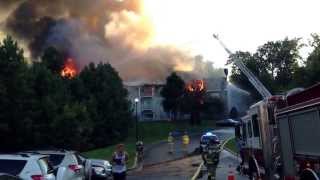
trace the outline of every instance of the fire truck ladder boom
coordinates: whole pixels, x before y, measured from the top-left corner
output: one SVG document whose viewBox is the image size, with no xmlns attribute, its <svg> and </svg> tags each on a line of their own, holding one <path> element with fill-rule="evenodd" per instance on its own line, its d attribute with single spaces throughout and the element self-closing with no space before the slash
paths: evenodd
<svg viewBox="0 0 320 180">
<path fill-rule="evenodd" d="M 240 59 L 236 59 L 233 63 L 244 73 L 250 82 L 257 90 L 261 95 L 263 98 L 267 98 L 271 96 L 271 94 L 266 88 L 259 80 L 245 65 Z M 225 50 L 229 55 L 233 54 L 231 50 L 228 49 L 224 43 L 220 40 L 218 36 L 214 34 L 213 37 L 218 40 L 218 41 L 220 44 Z"/>
</svg>

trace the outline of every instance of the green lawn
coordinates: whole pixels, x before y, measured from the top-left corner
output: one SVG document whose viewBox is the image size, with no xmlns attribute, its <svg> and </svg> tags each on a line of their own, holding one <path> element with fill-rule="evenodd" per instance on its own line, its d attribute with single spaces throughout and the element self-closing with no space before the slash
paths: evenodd
<svg viewBox="0 0 320 180">
<path fill-rule="evenodd" d="M 159 122 L 139 122 L 139 135 L 145 144 L 164 140 L 168 137 L 169 132 L 178 130 L 179 131 L 184 131 L 186 130 L 191 133 L 194 132 L 199 132 L 211 128 L 215 127 L 214 121 L 203 121 L 201 125 L 197 126 L 191 127 L 187 121 L 183 122 L 178 122 L 174 123 L 172 122 L 163 121 Z M 113 152 L 115 149 L 115 145 L 104 148 L 97 149 L 82 153 L 89 158 L 94 158 L 105 159 L 110 160 Z M 133 125 L 129 130 L 129 136 L 126 141 L 123 142 L 129 155 L 129 166 L 133 165 L 135 153 L 135 126 Z"/>
<path fill-rule="evenodd" d="M 231 151 L 235 153 L 237 153 L 237 150 L 235 138 L 230 139 L 226 144 L 225 147 L 226 148 Z"/>
</svg>

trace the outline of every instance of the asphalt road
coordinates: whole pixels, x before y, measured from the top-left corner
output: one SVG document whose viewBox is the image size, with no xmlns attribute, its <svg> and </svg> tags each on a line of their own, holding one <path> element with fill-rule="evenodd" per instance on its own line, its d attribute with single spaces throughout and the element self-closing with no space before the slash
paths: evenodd
<svg viewBox="0 0 320 180">
<path fill-rule="evenodd" d="M 190 179 L 196 171 L 197 167 L 202 161 L 200 156 L 196 156 L 192 157 L 184 158 L 186 154 L 181 150 L 181 139 L 177 140 L 176 138 L 175 149 L 175 153 L 172 155 L 168 153 L 168 147 L 167 143 L 160 143 L 152 146 L 146 151 L 143 169 L 133 171 L 128 173 L 128 180 L 175 180 L 183 180 Z M 225 128 L 223 129 L 215 130 L 214 133 L 223 141 L 234 135 L 234 131 L 233 128 Z M 190 144 L 188 150 L 190 152 L 194 151 L 199 146 L 200 136 L 192 136 L 190 139 Z M 173 160 L 178 159 L 180 160 Z"/>
</svg>

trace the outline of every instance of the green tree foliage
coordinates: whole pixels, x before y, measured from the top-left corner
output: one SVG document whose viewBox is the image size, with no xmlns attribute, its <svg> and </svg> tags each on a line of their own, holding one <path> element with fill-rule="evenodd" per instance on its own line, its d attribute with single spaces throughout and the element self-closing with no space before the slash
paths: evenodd
<svg viewBox="0 0 320 180">
<path fill-rule="evenodd" d="M 177 114 L 177 113 L 179 110 L 180 101 L 184 93 L 185 89 L 185 84 L 183 80 L 175 73 L 172 73 L 171 75 L 167 77 L 165 86 L 163 88 L 160 93 L 161 93 L 161 95 L 164 99 L 162 103 L 163 107 L 166 112 L 168 112 L 173 115 L 173 120 L 176 120 Z"/>
<path fill-rule="evenodd" d="M 88 105 L 88 111 L 94 122 L 94 130 L 92 136 L 92 141 L 96 144 L 100 146 L 108 145 L 122 139 L 128 135 L 128 128 L 131 121 L 131 117 L 130 104 L 127 98 L 128 92 L 123 86 L 122 81 L 118 74 L 110 64 L 103 64 L 101 63 L 96 66 L 92 63 L 88 65 L 90 66 L 84 68 L 81 73 L 80 76 L 87 90 L 88 94 L 85 98 L 85 100 Z"/>
<path fill-rule="evenodd" d="M 42 62 L 34 62 L 31 66 L 26 63 L 23 55 L 23 51 L 11 37 L 7 37 L 0 45 L 0 135 L 1 143 L 0 147 L 2 151 L 11 150 L 15 151 L 40 147 L 50 147 L 67 148 L 81 150 L 105 146 L 126 138 L 131 118 L 130 104 L 127 99 L 127 93 L 117 72 L 108 64 L 101 63 L 97 65 L 91 64 L 84 68 L 80 75 L 73 78 L 62 78 L 59 73 L 63 64 L 63 57 L 58 51 L 53 48 L 47 49 L 42 57 Z"/>
<path fill-rule="evenodd" d="M 237 52 L 229 57 L 229 62 L 233 62 L 235 59 L 239 59 L 255 74 L 271 93 L 276 93 L 293 88 L 295 79 L 294 81 L 295 73 L 299 70 L 298 61 L 302 59 L 299 55 L 299 49 L 303 46 L 300 42 L 299 43 L 300 39 L 290 39 L 286 38 L 286 39 L 279 41 L 271 41 L 259 47 L 256 52 L 252 54 L 248 52 Z M 239 69 L 239 68 L 233 65 L 232 70 L 231 81 L 235 84 L 248 91 L 251 92 L 255 99 L 261 98 L 259 94 L 255 89 L 250 83 L 246 77 Z"/>
<path fill-rule="evenodd" d="M 58 50 L 53 47 L 48 47 L 44 52 L 41 59 L 42 59 L 42 63 L 49 69 L 53 72 L 57 73 L 61 73 L 60 72 L 64 64 L 64 58 L 63 54 L 58 51 Z"/>
<path fill-rule="evenodd" d="M 305 87 L 310 86 L 318 82 L 320 82 L 320 75 L 319 77 L 320 71 L 320 36 L 316 34 L 312 34 L 312 38 L 313 38 L 310 44 L 313 49 L 313 50 L 308 57 L 305 63 L 305 66 L 300 68 L 297 75 L 296 76 L 295 75 L 296 79 L 300 85 Z"/>
</svg>

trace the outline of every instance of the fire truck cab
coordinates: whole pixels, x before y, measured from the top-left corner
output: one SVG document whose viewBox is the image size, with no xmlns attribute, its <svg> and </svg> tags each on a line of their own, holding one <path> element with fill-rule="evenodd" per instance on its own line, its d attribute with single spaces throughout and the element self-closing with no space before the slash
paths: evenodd
<svg viewBox="0 0 320 180">
<path fill-rule="evenodd" d="M 241 150 L 244 156 L 244 163 L 248 162 L 249 152 L 253 153 L 260 167 L 261 173 L 264 179 L 279 179 L 294 180 L 299 179 L 303 180 L 304 175 L 311 180 L 310 177 L 316 180 L 320 177 L 320 90 L 320 84 L 297 93 L 289 95 L 285 98 L 282 96 L 273 96 L 257 103 L 251 106 L 246 115 L 242 118 L 242 122 L 240 130 L 240 135 L 244 143 Z"/>
<path fill-rule="evenodd" d="M 241 150 L 244 157 L 245 165 L 248 162 L 250 153 L 254 154 L 254 156 L 257 161 L 259 166 L 260 172 L 264 177 L 266 171 L 268 171 L 266 167 L 271 167 L 273 159 L 268 158 L 272 156 L 272 137 L 270 133 L 273 132 L 273 126 L 269 122 L 269 116 L 272 115 L 268 110 L 268 106 L 269 100 L 263 100 L 251 106 L 247 112 L 246 116 L 242 117 L 242 121 L 240 131 L 241 137 L 244 143 Z"/>
</svg>

